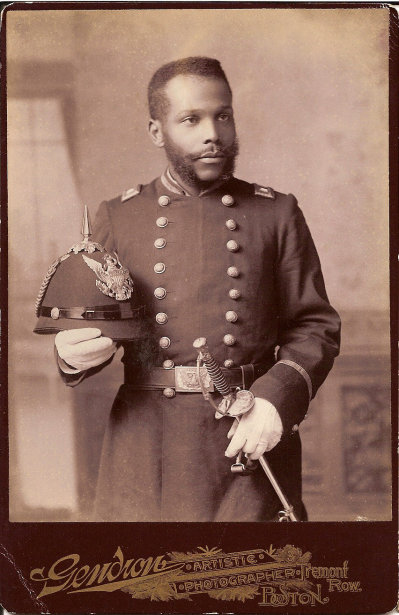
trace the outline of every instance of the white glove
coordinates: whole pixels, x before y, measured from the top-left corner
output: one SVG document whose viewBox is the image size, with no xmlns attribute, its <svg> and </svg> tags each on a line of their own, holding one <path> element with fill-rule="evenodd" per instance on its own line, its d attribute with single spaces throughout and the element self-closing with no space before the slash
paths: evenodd
<svg viewBox="0 0 399 615">
<path fill-rule="evenodd" d="M 225 452 L 226 457 L 235 457 L 241 449 L 249 459 L 258 459 L 265 452 L 269 451 L 277 445 L 281 438 L 283 431 L 283 426 L 279 415 L 276 409 L 271 403 L 264 399 L 255 397 L 255 403 L 251 410 L 241 416 L 239 421 L 235 420 L 227 436 L 231 441 Z"/>
<path fill-rule="evenodd" d="M 57 334 L 55 338 L 55 344 L 59 357 L 70 366 L 79 371 L 84 371 L 97 366 L 103 363 L 113 356 L 116 351 L 116 344 L 110 338 L 102 336 L 100 328 L 82 328 L 62 331 Z M 61 369 L 67 373 L 72 373 L 66 366 L 60 365 Z"/>
</svg>

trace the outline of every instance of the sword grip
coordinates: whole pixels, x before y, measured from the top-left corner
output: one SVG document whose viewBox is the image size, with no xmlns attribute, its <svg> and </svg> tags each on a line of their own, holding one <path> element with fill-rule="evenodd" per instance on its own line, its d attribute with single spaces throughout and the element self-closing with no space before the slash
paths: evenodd
<svg viewBox="0 0 399 615">
<path fill-rule="evenodd" d="M 225 397 L 230 395 L 230 387 L 220 367 L 211 354 L 208 348 L 206 338 L 198 338 L 194 341 L 193 345 L 201 357 L 214 384 L 219 393 Z"/>
</svg>

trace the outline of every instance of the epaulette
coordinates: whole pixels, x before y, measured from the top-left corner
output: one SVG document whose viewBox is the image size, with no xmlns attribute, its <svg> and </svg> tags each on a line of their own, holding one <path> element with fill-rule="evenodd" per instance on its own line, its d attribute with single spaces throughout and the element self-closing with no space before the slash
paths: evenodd
<svg viewBox="0 0 399 615">
<path fill-rule="evenodd" d="M 257 184 L 254 184 L 254 194 L 257 196 L 261 196 L 265 198 L 274 199 L 276 198 L 273 189 L 269 187 L 265 187 Z"/>
<path fill-rule="evenodd" d="M 142 188 L 142 184 L 138 184 L 136 188 L 131 188 L 124 191 L 121 196 L 121 202 L 124 202 L 132 198 L 140 193 Z"/>
</svg>

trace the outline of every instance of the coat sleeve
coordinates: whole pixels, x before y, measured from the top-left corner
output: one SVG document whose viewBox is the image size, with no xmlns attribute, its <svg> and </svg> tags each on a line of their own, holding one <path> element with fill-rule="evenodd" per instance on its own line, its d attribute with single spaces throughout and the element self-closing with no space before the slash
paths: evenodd
<svg viewBox="0 0 399 615">
<path fill-rule="evenodd" d="M 99 243 L 108 251 L 113 251 L 114 248 L 112 226 L 111 220 L 108 211 L 108 203 L 104 200 L 99 206 L 93 225 L 92 240 Z M 75 373 L 67 373 L 61 370 L 62 361 L 59 356 L 56 348 L 54 348 L 56 361 L 59 374 L 66 385 L 70 387 L 75 387 L 86 378 L 97 373 L 112 362 L 113 356 L 104 363 L 94 368 Z"/>
<path fill-rule="evenodd" d="M 283 202 L 276 201 L 277 258 L 275 265 L 275 281 L 278 299 L 278 341 L 277 362 L 266 374 L 262 376 L 252 385 L 251 390 L 255 396 L 265 398 L 276 407 L 282 420 L 284 432 L 291 432 L 293 427 L 301 422 L 305 416 L 309 403 L 328 374 L 339 351 L 340 337 L 340 318 L 328 301 L 319 259 L 309 230 L 295 197 L 288 195 Z"/>
</svg>

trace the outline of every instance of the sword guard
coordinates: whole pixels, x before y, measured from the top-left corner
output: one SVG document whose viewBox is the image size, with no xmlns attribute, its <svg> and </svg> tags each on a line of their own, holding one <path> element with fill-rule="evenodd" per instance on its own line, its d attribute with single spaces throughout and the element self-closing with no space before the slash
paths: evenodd
<svg viewBox="0 0 399 615">
<path fill-rule="evenodd" d="M 226 413 L 228 416 L 237 417 L 242 415 L 251 410 L 255 402 L 255 398 L 252 392 L 244 389 L 238 389 L 234 395 L 234 405 L 232 411 L 229 407 Z"/>
</svg>

